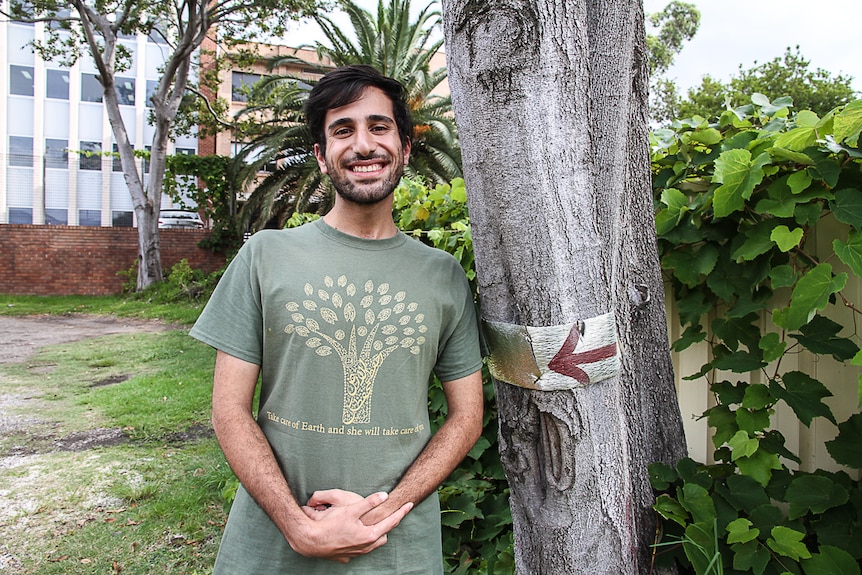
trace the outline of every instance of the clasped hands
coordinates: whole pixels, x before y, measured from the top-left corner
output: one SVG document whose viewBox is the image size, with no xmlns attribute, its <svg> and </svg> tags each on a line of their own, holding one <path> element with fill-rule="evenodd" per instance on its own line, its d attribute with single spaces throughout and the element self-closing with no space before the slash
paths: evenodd
<svg viewBox="0 0 862 575">
<path fill-rule="evenodd" d="M 316 491 L 301 509 L 311 521 L 301 525 L 287 539 L 294 550 L 304 556 L 323 558 L 343 563 L 378 548 L 387 542 L 387 535 L 413 507 L 413 502 L 406 503 L 395 509 L 391 509 L 392 504 L 386 505 L 388 494 L 383 492 L 375 493 L 365 497 L 353 492 L 337 489 Z"/>
</svg>

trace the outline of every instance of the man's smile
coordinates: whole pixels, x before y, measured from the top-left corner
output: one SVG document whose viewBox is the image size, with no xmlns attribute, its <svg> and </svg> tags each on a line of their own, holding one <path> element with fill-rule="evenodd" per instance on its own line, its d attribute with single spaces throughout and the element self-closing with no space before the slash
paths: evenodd
<svg viewBox="0 0 862 575">
<path fill-rule="evenodd" d="M 376 163 L 378 164 L 362 165 L 352 166 L 351 170 L 356 173 L 369 173 L 378 171 L 383 169 L 383 164 Z"/>
</svg>

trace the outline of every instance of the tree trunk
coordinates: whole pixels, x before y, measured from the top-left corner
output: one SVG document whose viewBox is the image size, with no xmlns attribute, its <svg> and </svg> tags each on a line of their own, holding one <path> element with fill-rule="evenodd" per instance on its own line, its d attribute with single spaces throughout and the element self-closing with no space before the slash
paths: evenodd
<svg viewBox="0 0 862 575">
<path fill-rule="evenodd" d="M 139 245 L 137 282 L 136 290 L 140 291 L 163 279 L 158 222 L 167 158 L 167 150 L 171 124 L 176 116 L 188 82 L 192 54 L 200 44 L 210 24 L 201 14 L 205 7 L 197 2 L 188 3 L 184 31 L 166 64 L 152 101 L 155 129 L 151 150 L 149 179 L 145 188 L 135 160 L 134 152 L 119 106 L 119 102 L 115 89 L 115 59 L 118 39 L 109 19 L 80 1 L 76 0 L 74 4 L 81 17 L 81 25 L 103 89 L 103 98 L 117 146 L 125 181 L 131 197 L 137 221 Z"/>
<path fill-rule="evenodd" d="M 161 263 L 158 221 L 161 198 L 162 175 L 156 182 L 151 174 L 149 190 L 145 189 L 135 160 L 134 149 L 128 138 L 128 134 L 119 107 L 119 103 L 115 90 L 113 72 L 100 78 L 103 85 L 103 98 L 114 137 L 118 142 L 117 146 L 125 183 L 130 193 L 137 221 L 139 246 L 137 283 L 136 290 L 140 291 L 163 279 L 163 272 Z M 160 174 L 164 174 L 165 154 L 161 158 L 151 162 L 151 172 L 155 172 L 161 168 Z M 166 144 L 162 144 L 161 148 L 166 149 Z M 158 138 L 159 129 L 155 133 Z M 157 147 L 154 140 L 153 148 Z"/>
<path fill-rule="evenodd" d="M 138 258 L 137 291 L 141 291 L 153 284 L 163 280 L 163 271 L 160 254 L 160 239 L 158 225 L 159 210 L 149 203 L 135 204 L 135 211 L 137 222 L 139 249 Z"/>
<path fill-rule="evenodd" d="M 668 348 L 663 293 L 655 243 L 648 152 L 647 107 L 647 68 L 642 5 L 631 0 L 486 0 L 443 0 L 443 13 L 450 85 L 462 149 L 483 315 L 486 320 L 526 326 L 557 326 L 614 312 L 621 365 L 618 376 L 565 391 L 532 391 L 497 381 L 501 454 L 511 488 L 518 573 L 565 574 L 597 573 L 620 574 L 649 573 L 656 522 L 650 508 L 654 499 L 646 476 L 649 462 L 674 462 L 686 452 Z"/>
</svg>

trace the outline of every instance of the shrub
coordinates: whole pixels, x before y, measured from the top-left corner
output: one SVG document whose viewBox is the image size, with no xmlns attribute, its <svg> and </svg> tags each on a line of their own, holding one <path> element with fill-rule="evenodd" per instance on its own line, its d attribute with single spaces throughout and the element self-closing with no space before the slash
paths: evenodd
<svg viewBox="0 0 862 575">
<path fill-rule="evenodd" d="M 158 303 L 170 303 L 182 301 L 203 302 L 210 296 L 224 270 L 219 270 L 210 274 L 206 274 L 203 270 L 191 268 L 186 258 L 173 265 L 163 281 L 152 285 L 142 292 L 135 292 L 137 285 L 137 261 L 127 270 L 122 270 L 116 274 L 126 279 L 123 284 L 123 293 L 129 293 L 130 297 L 149 300 Z"/>
</svg>

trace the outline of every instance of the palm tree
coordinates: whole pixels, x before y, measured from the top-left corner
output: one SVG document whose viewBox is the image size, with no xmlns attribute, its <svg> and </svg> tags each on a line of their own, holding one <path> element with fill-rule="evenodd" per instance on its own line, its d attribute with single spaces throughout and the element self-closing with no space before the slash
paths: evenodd
<svg viewBox="0 0 862 575">
<path fill-rule="evenodd" d="M 349 0 L 340 0 L 339 5 L 350 19 L 355 40 L 336 26 L 327 15 L 314 16 L 328 42 L 303 47 L 315 49 L 319 62 L 330 61 L 332 65 L 367 64 L 400 81 L 406 88 L 415 126 L 410 161 L 405 170 L 406 176 L 422 178 L 430 184 L 445 183 L 461 175 L 461 157 L 450 98 L 431 93 L 448 76 L 445 68 L 431 69 L 431 59 L 443 45 L 443 39 L 432 41 L 432 34 L 440 22 L 440 12 L 432 10 L 433 3 L 425 7 L 414 21 L 410 22 L 410 0 L 390 0 L 387 5 L 379 0 L 376 18 Z M 295 211 L 314 211 L 325 213 L 331 205 L 332 193 L 327 179 L 320 174 L 312 152 L 312 139 L 305 126 L 302 106 L 314 80 L 289 75 L 268 76 L 256 86 L 250 101 L 258 102 L 243 110 L 243 116 L 256 118 L 255 135 L 236 158 L 249 164 L 247 174 L 251 180 L 263 164 L 276 162 L 276 169 L 254 189 L 240 216 L 242 223 L 257 228 L 276 218 L 281 223 Z M 299 64 L 322 75 L 330 68 L 289 55 L 269 60 L 270 69 L 289 64 Z"/>
</svg>

